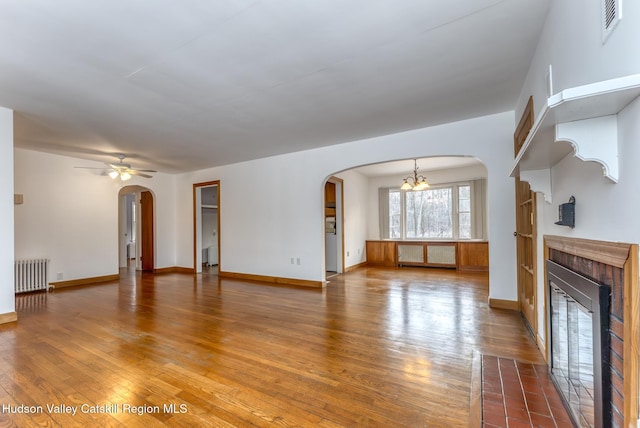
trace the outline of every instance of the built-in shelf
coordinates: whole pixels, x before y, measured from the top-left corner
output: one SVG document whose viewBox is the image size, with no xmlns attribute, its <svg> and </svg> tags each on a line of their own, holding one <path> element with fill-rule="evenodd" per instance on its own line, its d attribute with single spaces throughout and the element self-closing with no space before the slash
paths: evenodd
<svg viewBox="0 0 640 428">
<path fill-rule="evenodd" d="M 200 206 L 204 209 L 217 209 L 218 207 L 219 206 L 215 205 L 204 204 Z"/>
<path fill-rule="evenodd" d="M 537 116 L 532 128 L 516 158 L 510 176 L 518 176 L 531 184 L 532 190 L 544 193 L 545 200 L 551 202 L 550 168 L 567 155 L 573 152 L 575 156 L 585 161 L 593 161 L 601 164 L 604 176 L 616 183 L 618 179 L 618 159 L 617 114 L 640 95 L 640 74 L 628 76 L 567 89 L 548 98 L 545 105 Z"/>
</svg>

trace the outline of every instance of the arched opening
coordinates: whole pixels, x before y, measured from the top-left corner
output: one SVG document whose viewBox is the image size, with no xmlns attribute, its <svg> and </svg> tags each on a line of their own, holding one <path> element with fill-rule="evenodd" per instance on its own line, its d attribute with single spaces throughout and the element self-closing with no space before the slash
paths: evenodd
<svg viewBox="0 0 640 428">
<path fill-rule="evenodd" d="M 118 192 L 119 204 L 119 268 L 154 272 L 155 268 L 155 197 L 152 191 L 146 187 L 134 185 L 124 187 Z"/>
<path fill-rule="evenodd" d="M 481 161 L 472 156 L 439 156 L 414 159 L 393 161 L 361 166 L 334 173 L 332 177 L 343 181 L 344 192 L 342 214 L 343 218 L 344 272 L 367 263 L 367 241 L 413 241 L 455 242 L 455 249 L 463 248 L 456 243 L 463 242 L 472 244 L 484 242 L 484 248 L 488 239 L 487 169 Z M 422 190 L 400 190 L 405 179 L 411 183 L 420 175 L 424 176 L 430 187 Z M 488 259 L 481 263 L 473 261 L 464 266 L 468 270 L 488 270 Z M 459 268 L 458 252 L 451 254 L 451 265 Z M 414 265 L 430 265 L 425 259 Z M 396 258 L 388 264 L 399 265 Z M 325 239 L 325 250 L 331 248 Z M 325 264 L 330 257 L 325 253 Z M 468 245 L 464 249 L 475 247 Z"/>
</svg>

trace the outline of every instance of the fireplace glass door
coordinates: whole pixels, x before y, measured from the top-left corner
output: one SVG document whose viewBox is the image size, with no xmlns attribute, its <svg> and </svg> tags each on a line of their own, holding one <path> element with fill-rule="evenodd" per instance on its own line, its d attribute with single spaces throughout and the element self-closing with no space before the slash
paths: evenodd
<svg viewBox="0 0 640 428">
<path fill-rule="evenodd" d="M 594 369 L 593 360 L 594 356 L 593 339 L 592 314 L 552 282 L 551 286 L 552 328 L 552 345 L 553 349 L 552 374 L 561 393 L 564 397 L 574 417 L 582 427 L 595 427 L 594 404 Z"/>
<path fill-rule="evenodd" d="M 566 405 L 576 426 L 588 428 L 607 428 L 611 426 L 611 393 L 609 357 L 609 321 L 608 314 L 610 289 L 547 259 L 546 265 L 549 290 L 547 294 L 549 312 L 551 348 L 550 363 L 551 377 Z"/>
</svg>

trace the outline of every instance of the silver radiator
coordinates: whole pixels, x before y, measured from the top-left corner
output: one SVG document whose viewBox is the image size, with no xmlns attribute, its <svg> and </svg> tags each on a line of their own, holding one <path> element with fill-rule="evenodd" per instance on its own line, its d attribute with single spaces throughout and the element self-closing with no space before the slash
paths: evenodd
<svg viewBox="0 0 640 428">
<path fill-rule="evenodd" d="M 33 259 L 29 260 L 16 260 L 14 264 L 14 277 L 15 293 L 22 293 L 40 290 L 46 290 L 48 286 L 49 259 Z"/>
</svg>

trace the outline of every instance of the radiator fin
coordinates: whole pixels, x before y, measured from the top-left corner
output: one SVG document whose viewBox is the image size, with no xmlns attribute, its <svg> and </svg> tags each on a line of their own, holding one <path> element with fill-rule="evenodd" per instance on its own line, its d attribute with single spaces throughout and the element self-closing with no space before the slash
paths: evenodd
<svg viewBox="0 0 640 428">
<path fill-rule="evenodd" d="M 40 290 L 46 290 L 48 286 L 49 259 L 33 259 L 29 260 L 16 260 L 14 264 L 14 277 L 15 293 L 22 293 Z"/>
</svg>

